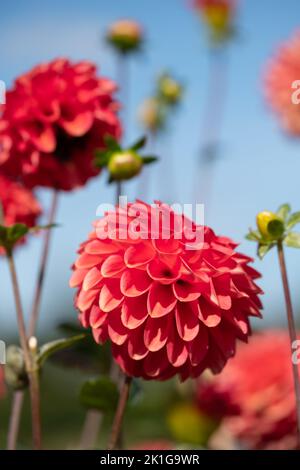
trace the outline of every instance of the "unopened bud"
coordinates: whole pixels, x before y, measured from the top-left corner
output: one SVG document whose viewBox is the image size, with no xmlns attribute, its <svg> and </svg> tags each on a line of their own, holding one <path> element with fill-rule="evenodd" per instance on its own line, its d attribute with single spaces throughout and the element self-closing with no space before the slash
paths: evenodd
<svg viewBox="0 0 300 470">
<path fill-rule="evenodd" d="M 108 165 L 108 169 L 111 176 L 114 180 L 120 181 L 130 179 L 139 174 L 142 168 L 143 163 L 141 157 L 137 153 L 132 150 L 123 151 L 117 152 L 111 156 Z"/>
<path fill-rule="evenodd" d="M 258 214 L 256 219 L 258 228 L 261 234 L 265 239 L 270 240 L 279 240 L 283 236 L 284 232 L 284 223 L 282 219 L 276 214 L 272 212 L 268 211 L 263 211 Z"/>
</svg>

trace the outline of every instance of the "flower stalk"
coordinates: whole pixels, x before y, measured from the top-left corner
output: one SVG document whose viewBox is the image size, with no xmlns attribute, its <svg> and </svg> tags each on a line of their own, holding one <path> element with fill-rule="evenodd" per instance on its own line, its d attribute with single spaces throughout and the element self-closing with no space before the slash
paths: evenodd
<svg viewBox="0 0 300 470">
<path fill-rule="evenodd" d="M 132 380 L 132 378 L 125 375 L 123 384 L 120 392 L 120 396 L 116 412 L 113 423 L 112 429 L 107 448 L 107 450 L 113 450 L 116 448 L 120 435 L 125 411 L 127 402 L 129 397 L 130 388 Z"/>
<path fill-rule="evenodd" d="M 291 355 L 293 355 L 293 346 L 297 338 L 296 327 L 295 323 L 290 291 L 287 272 L 284 253 L 282 242 L 278 240 L 277 246 L 278 256 L 281 275 L 285 299 L 289 333 L 290 337 L 291 349 Z M 297 422 L 297 446 L 300 450 L 300 381 L 298 367 L 296 363 L 292 362 L 292 368 L 294 384 L 296 404 Z"/>
<path fill-rule="evenodd" d="M 14 260 L 12 251 L 7 253 L 7 256 L 12 283 L 15 302 L 20 341 L 23 352 L 26 369 L 28 375 L 31 404 L 32 425 L 33 441 L 34 450 L 38 450 L 41 449 L 41 430 L 40 407 L 40 398 L 39 387 L 38 370 L 35 359 L 35 350 L 31 348 L 27 339 L 26 330 L 18 280 Z M 21 412 L 21 406 L 16 406 L 14 409 L 16 413 L 12 418 L 13 425 L 18 424 L 19 420 L 16 414 Z"/>
</svg>

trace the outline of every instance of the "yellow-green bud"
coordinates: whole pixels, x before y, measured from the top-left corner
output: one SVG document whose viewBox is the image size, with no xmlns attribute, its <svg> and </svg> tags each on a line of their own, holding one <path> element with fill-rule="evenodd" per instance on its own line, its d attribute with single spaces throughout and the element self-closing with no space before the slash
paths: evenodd
<svg viewBox="0 0 300 470">
<path fill-rule="evenodd" d="M 256 220 L 259 231 L 263 237 L 267 240 L 277 240 L 281 238 L 284 232 L 284 223 L 282 219 L 276 214 L 272 212 L 268 211 L 261 211 L 257 216 Z"/>
<path fill-rule="evenodd" d="M 130 179 L 139 174 L 142 168 L 143 164 L 142 158 L 133 150 L 127 150 L 114 153 L 111 157 L 108 164 L 108 169 L 110 174 L 113 179 L 119 181 L 126 180 Z"/>
<path fill-rule="evenodd" d="M 180 99 L 182 95 L 182 87 L 176 80 L 171 77 L 166 75 L 161 78 L 159 82 L 159 91 L 162 97 L 167 103 L 172 104 L 176 104 Z"/>
</svg>

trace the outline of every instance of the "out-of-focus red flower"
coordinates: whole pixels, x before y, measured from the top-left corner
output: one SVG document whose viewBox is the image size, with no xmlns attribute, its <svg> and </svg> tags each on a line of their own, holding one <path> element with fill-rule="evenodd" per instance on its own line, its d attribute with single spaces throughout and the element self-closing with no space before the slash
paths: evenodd
<svg viewBox="0 0 300 470">
<path fill-rule="evenodd" d="M 234 355 L 236 339 L 246 340 L 250 333 L 249 316 L 260 316 L 261 303 L 258 296 L 262 292 L 253 281 L 260 276 L 249 264 L 252 259 L 235 251 L 236 245 L 228 238 L 216 236 L 210 228 L 196 225 L 182 215 L 176 215 L 167 204 L 157 203 L 153 206 L 140 202 L 136 202 L 107 213 L 104 218 L 97 222 L 87 241 L 80 246 L 78 258 L 74 265 L 70 286 L 78 288 L 74 304 L 80 312 L 80 320 L 84 327 L 91 327 L 96 341 L 102 343 L 107 340 L 111 340 L 113 356 L 122 369 L 129 375 L 151 379 L 165 380 L 179 373 L 182 380 L 199 376 L 204 369 L 209 368 L 216 373 L 223 368 L 228 358 Z M 164 220 L 171 220 L 167 232 L 164 224 Z"/>
<path fill-rule="evenodd" d="M 265 79 L 265 89 L 267 99 L 273 109 L 278 116 L 283 127 L 291 134 L 300 137 L 300 104 L 294 103 L 292 99 L 293 94 L 297 92 L 292 86 L 294 82 L 300 80 L 300 31 L 298 31 L 291 39 L 281 46 L 275 55 L 270 61 L 266 70 Z M 300 98 L 299 91 L 297 96 Z"/>
<path fill-rule="evenodd" d="M 0 193 L 1 211 L 3 211 L 3 221 L 2 225 L 11 226 L 17 223 L 21 223 L 31 227 L 35 226 L 37 219 L 41 213 L 41 208 L 37 200 L 33 194 L 32 191 L 26 188 L 20 183 L 12 181 L 4 176 L 0 175 Z M 5 251 L 0 246 L 0 255 Z"/>
<path fill-rule="evenodd" d="M 66 59 L 58 59 L 48 63 L 39 65 L 17 79 L 12 90 L 7 92 L 6 102 L 0 123 L 0 169 L 10 176 L 21 178 L 30 187 L 45 186 L 62 190 L 71 190 L 76 187 L 84 185 L 88 179 L 100 173 L 93 163 L 95 149 L 104 147 L 103 137 L 108 133 L 118 139 L 120 135 L 120 124 L 117 116 L 118 104 L 112 98 L 117 86 L 111 81 L 96 75 L 96 68 L 92 63 L 86 62 L 72 63 Z"/>
<path fill-rule="evenodd" d="M 198 401 L 200 408 L 217 418 L 223 418 L 223 427 L 228 428 L 231 434 L 247 448 L 254 449 L 293 449 L 296 445 L 296 411 L 292 371 L 290 340 L 286 332 L 274 330 L 254 335 L 247 347 L 241 345 L 235 358 L 228 363 L 222 374 L 207 381 L 201 378 L 199 382 L 198 395 Z"/>
</svg>

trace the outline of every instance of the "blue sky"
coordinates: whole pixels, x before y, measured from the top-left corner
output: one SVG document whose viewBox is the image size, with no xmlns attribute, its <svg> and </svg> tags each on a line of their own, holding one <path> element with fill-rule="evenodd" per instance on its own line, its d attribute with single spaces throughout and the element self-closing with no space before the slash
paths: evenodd
<svg viewBox="0 0 300 470">
<path fill-rule="evenodd" d="M 167 195 L 184 203 L 193 202 L 193 187 L 199 150 L 204 137 L 201 133 L 206 92 L 208 84 L 209 56 L 204 31 L 198 19 L 188 6 L 188 0 L 92 0 L 65 2 L 54 0 L 22 0 L 2 3 L 0 22 L 1 46 L 1 60 L 0 77 L 9 86 L 14 78 L 37 63 L 61 56 L 95 61 L 104 75 L 116 77 L 115 60 L 102 38 L 110 21 L 123 17 L 134 18 L 143 24 L 148 38 L 142 55 L 130 61 L 130 75 L 131 83 L 127 113 L 128 140 L 138 137 L 141 132 L 136 117 L 136 109 L 143 99 L 151 93 L 155 76 L 163 69 L 169 69 L 186 84 L 184 103 L 172 120 L 169 131 L 157 145 L 157 151 L 167 163 L 173 161 L 175 182 L 162 181 L 159 168 L 151 171 L 153 180 L 148 199 L 165 197 L 167 187 L 177 191 Z M 300 25 L 300 0 L 241 0 L 238 19 L 239 37 L 229 50 L 229 87 L 224 124 L 222 131 L 222 157 L 216 166 L 213 196 L 205 217 L 216 232 L 229 236 L 242 243 L 241 250 L 254 256 L 255 246 L 242 239 L 250 224 L 254 224 L 255 214 L 262 209 L 274 209 L 282 202 L 289 201 L 295 210 L 299 210 L 300 140 L 291 140 L 284 135 L 264 101 L 262 90 L 262 78 L 265 64 L 280 42 L 288 38 Z M 113 199 L 113 189 L 106 187 L 104 176 L 91 181 L 83 190 L 61 196 L 57 220 L 62 226 L 55 230 L 43 301 L 41 328 L 49 332 L 65 314 L 69 320 L 77 318 L 72 307 L 72 293 L 68 287 L 69 268 L 74 259 L 77 246 L 87 235 L 98 204 Z M 285 318 L 281 286 L 274 252 L 268 255 L 263 263 L 255 262 L 264 275 L 261 284 L 265 291 L 265 325 L 275 322 L 284 324 Z M 40 239 L 33 239 L 18 251 L 17 259 L 25 310 L 29 310 L 41 243 Z M 0 334 L 2 338 L 15 329 L 14 309 L 5 263 L 1 260 L 0 267 Z M 300 251 L 290 251 L 287 256 L 294 302 L 299 306 Z M 131 199 L 137 194 L 137 183 L 130 183 L 125 187 Z M 40 191 L 39 194 L 46 207 L 49 202 L 49 191 Z"/>
</svg>

